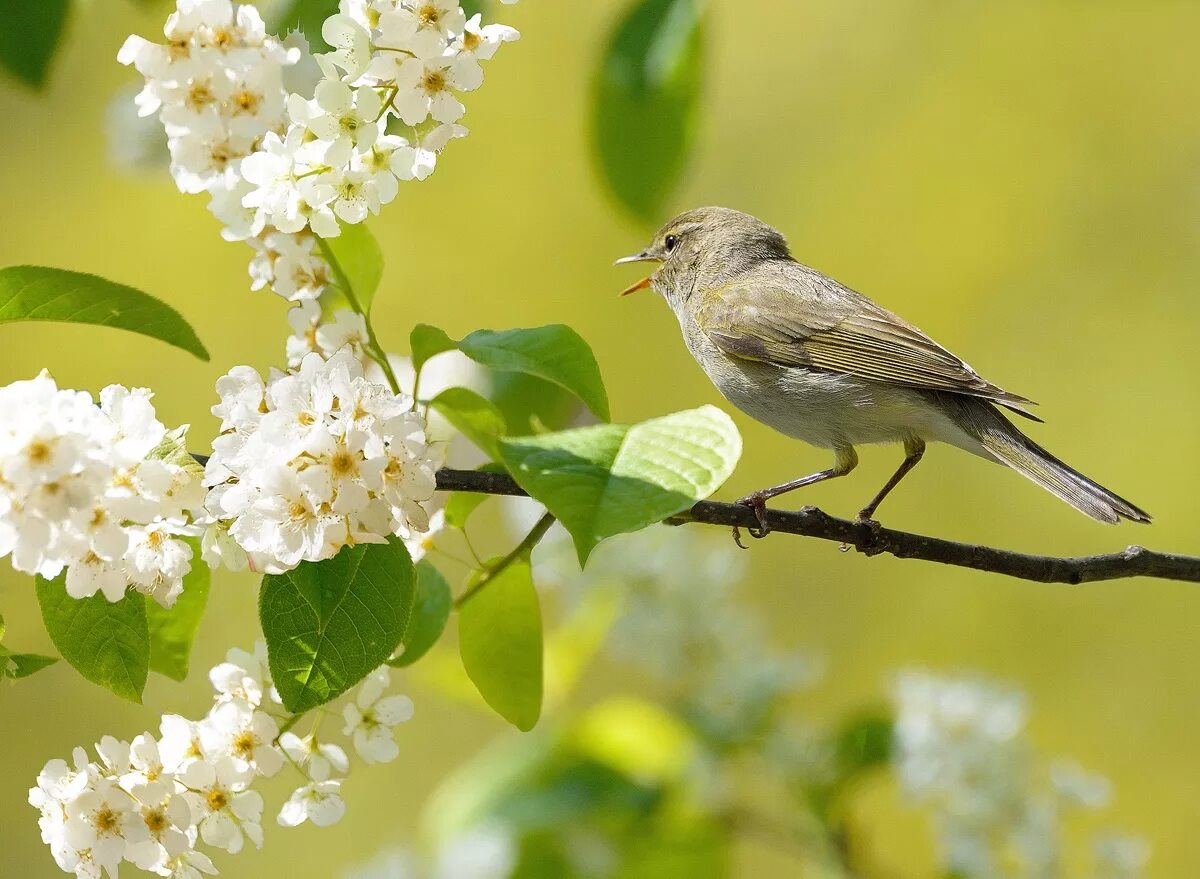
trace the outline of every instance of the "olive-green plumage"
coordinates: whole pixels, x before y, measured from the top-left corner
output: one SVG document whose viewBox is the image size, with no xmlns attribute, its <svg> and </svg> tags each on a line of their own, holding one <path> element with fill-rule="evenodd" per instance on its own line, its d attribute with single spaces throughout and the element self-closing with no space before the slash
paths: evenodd
<svg viewBox="0 0 1200 879">
<path fill-rule="evenodd" d="M 767 499 L 806 484 L 846 474 L 857 464 L 856 444 L 902 442 L 907 453 L 903 466 L 859 515 L 866 518 L 920 458 L 928 441 L 946 442 L 1016 470 L 1091 517 L 1112 524 L 1123 518 L 1148 523 L 1150 516 L 1039 448 L 1006 419 L 997 405 L 1039 422 L 1027 409 L 1033 402 L 986 381 L 964 362 L 909 323 L 856 292 L 793 259 L 783 235 L 751 215 L 712 206 L 683 213 L 662 227 L 647 250 L 617 262 L 651 261 L 661 263 L 646 284 L 667 299 L 678 319 L 688 348 L 727 399 L 753 417 L 786 434 L 835 451 L 834 468 L 748 495 L 743 501 L 761 510 Z"/>
</svg>

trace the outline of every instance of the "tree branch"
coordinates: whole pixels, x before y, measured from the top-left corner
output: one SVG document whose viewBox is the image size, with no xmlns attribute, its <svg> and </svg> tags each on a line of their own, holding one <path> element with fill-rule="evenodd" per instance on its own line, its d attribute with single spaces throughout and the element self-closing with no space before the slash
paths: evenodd
<svg viewBox="0 0 1200 879">
<path fill-rule="evenodd" d="M 834 541 L 868 555 L 887 554 L 974 569 L 1037 582 L 1075 584 L 1140 576 L 1200 582 L 1200 557 L 1158 552 L 1135 545 L 1117 553 L 1076 557 L 1039 556 L 936 538 L 833 517 L 812 506 L 796 511 L 767 510 L 767 523 L 772 531 Z M 444 469 L 437 472 L 438 490 L 517 496 L 526 494 L 508 474 Z M 759 525 L 755 513 L 747 506 L 702 500 L 690 509 L 666 520 L 667 524 L 699 523 L 751 529 Z"/>
</svg>

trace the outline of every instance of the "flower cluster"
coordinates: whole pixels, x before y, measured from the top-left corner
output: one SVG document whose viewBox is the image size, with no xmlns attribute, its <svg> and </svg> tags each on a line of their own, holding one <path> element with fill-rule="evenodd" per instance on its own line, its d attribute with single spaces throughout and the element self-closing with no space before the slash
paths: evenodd
<svg viewBox="0 0 1200 879">
<path fill-rule="evenodd" d="M 361 364 L 347 348 L 327 359 L 313 352 L 305 356 L 295 372 L 272 374 L 267 382 L 250 367 L 235 367 L 216 384 L 221 401 L 212 411 L 222 422 L 222 434 L 215 439 L 204 482 L 209 488 L 207 508 L 218 521 L 205 536 L 205 551 L 211 565 L 223 560 L 235 568 L 247 562 L 253 569 L 273 573 L 289 570 L 303 561 L 318 561 L 332 557 L 345 545 L 363 542 L 384 543 L 388 534 L 411 540 L 429 530 L 430 520 L 422 504 L 434 496 L 436 461 L 426 440 L 424 419 L 412 409 L 412 400 L 364 377 Z"/>
<path fill-rule="evenodd" d="M 217 872 L 209 855 L 197 848 L 199 843 L 236 855 L 248 840 L 261 848 L 264 798 L 252 787 L 258 779 L 273 776 L 289 762 L 305 779 L 284 804 L 276 819 L 281 826 L 296 826 L 308 820 L 321 827 L 337 822 L 346 811 L 340 788 L 350 763 L 345 750 L 336 744 L 280 730 L 270 708 L 279 704 L 261 642 L 253 653 L 235 649 L 208 674 L 215 692 L 213 708 L 196 723 L 176 715 L 163 715 L 158 736 L 146 732 L 127 743 L 106 735 L 96 746 L 97 760 L 91 762 L 83 748 L 75 748 L 71 765 L 62 759 L 48 761 L 29 794 L 29 802 L 41 812 L 39 823 L 43 839 L 61 869 L 87 879 L 99 879 L 102 870 L 114 878 L 123 860 L 158 875 L 192 879 Z M 412 702 L 404 695 L 383 696 L 390 681 L 386 667 L 364 681 L 354 705 L 346 707 L 345 734 L 352 736 L 357 751 L 366 762 L 390 761 L 398 752 L 390 727 L 412 716 Z"/>
<path fill-rule="evenodd" d="M 169 607 L 180 592 L 191 565 L 192 549 L 181 537 L 198 530 L 192 524 L 193 513 L 202 510 L 204 497 L 198 466 L 180 451 L 185 428 L 169 434 L 156 417 L 149 390 L 112 385 L 102 390 L 98 406 L 87 392 L 60 389 L 45 371 L 36 378 L 0 387 L 0 410 L 6 414 L 0 427 L 0 557 L 11 555 L 15 569 L 53 579 L 66 570 L 66 590 L 78 599 L 101 592 L 111 601 L 120 601 L 129 585 Z"/>
<path fill-rule="evenodd" d="M 250 265 L 253 290 L 268 287 L 293 302 L 316 299 L 330 282 L 331 274 L 313 236 L 337 237 L 341 222 L 358 223 L 396 197 L 399 181 L 426 179 L 435 168 L 438 153 L 452 140 L 468 133 L 458 122 L 466 110 L 455 96 L 482 85 L 481 62 L 491 58 L 502 43 L 518 39 L 517 31 L 501 25 L 482 25 L 478 15 L 467 20 L 457 0 L 342 0 L 341 11 L 324 22 L 323 35 L 336 51 L 314 57 L 299 33 L 282 41 L 268 34 L 256 8 L 223 0 L 179 0 L 164 29 L 166 45 L 131 36 L 120 50 L 118 60 L 139 70 L 146 82 L 136 101 L 141 116 L 158 113 L 168 137 L 172 174 L 182 192 L 210 194 L 210 211 L 224 223 L 223 237 L 247 242 L 256 251 Z"/>
<path fill-rule="evenodd" d="M 260 149 L 268 132 L 283 133 L 287 126 L 285 72 L 300 63 L 307 46 L 287 46 L 266 32 L 263 20 L 254 6 L 233 4 L 230 0 L 178 0 L 176 11 L 168 17 L 164 30 L 166 44 L 156 44 L 134 35 L 128 38 L 117 56 L 121 63 L 134 66 L 146 81 L 135 101 L 141 116 L 158 114 L 167 135 L 171 172 L 181 192 L 210 194 L 209 210 L 225 224 L 224 238 L 248 242 L 257 252 L 250 266 L 254 290 L 271 284 L 286 299 L 317 297 L 328 281 L 328 268 L 310 235 L 298 236 L 269 230 L 243 202 L 250 188 L 242 175 L 243 160 Z"/>
<path fill-rule="evenodd" d="M 482 26 L 478 14 L 468 22 L 457 0 L 343 0 L 341 12 L 324 21 L 322 36 L 336 50 L 316 58 L 324 75 L 310 98 L 294 93 L 287 97 L 288 130 L 266 135 L 260 150 L 242 162 L 242 175 L 250 187 L 240 203 L 256 211 L 257 222 L 291 234 L 307 229 L 326 238 L 339 235 L 339 222 L 358 223 L 396 197 L 399 181 L 426 179 L 434 170 L 438 153 L 452 140 L 468 133 L 458 122 L 466 111 L 456 95 L 479 88 L 484 77 L 480 62 L 491 58 L 502 43 L 518 39 L 517 31 L 501 25 Z M 388 133 L 391 119 L 404 133 Z"/>
<path fill-rule="evenodd" d="M 1015 875 L 1039 879 L 1060 875 L 1063 816 L 1072 810 L 1102 808 L 1110 797 L 1108 781 L 1063 760 L 1049 767 L 1049 784 L 1039 783 L 1038 767 L 1024 733 L 1028 710 L 1021 692 L 981 680 L 942 678 L 921 672 L 905 672 L 896 684 L 895 763 L 902 785 L 911 799 L 931 811 L 938 831 L 947 873 L 978 879 Z M 1144 842 L 1120 837 L 1104 837 L 1096 846 L 1096 874 L 1136 879 L 1148 854 Z M 1004 865 L 1019 863 L 1022 871 L 1014 875 Z"/>
</svg>

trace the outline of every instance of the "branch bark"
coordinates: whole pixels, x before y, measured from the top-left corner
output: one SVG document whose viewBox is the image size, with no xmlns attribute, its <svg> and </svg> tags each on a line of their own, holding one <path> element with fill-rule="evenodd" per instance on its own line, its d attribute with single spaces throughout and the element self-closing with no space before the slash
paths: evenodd
<svg viewBox="0 0 1200 879">
<path fill-rule="evenodd" d="M 831 516 L 812 506 L 797 511 L 767 510 L 767 522 L 772 531 L 833 541 L 867 555 L 888 554 L 988 572 L 1036 582 L 1076 584 L 1141 576 L 1196 582 L 1200 582 L 1200 557 L 1153 551 L 1134 545 L 1116 553 L 1075 557 L 1059 557 L 1034 555 L 921 535 Z M 437 472 L 438 490 L 518 496 L 526 494 L 508 474 L 444 469 Z M 701 501 L 688 510 L 666 520 L 667 525 L 698 523 L 750 529 L 758 525 L 754 510 L 738 504 Z"/>
</svg>

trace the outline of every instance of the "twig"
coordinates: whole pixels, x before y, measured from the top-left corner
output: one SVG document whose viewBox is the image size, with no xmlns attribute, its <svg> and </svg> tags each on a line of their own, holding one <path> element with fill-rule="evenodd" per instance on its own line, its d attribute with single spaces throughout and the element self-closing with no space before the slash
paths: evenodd
<svg viewBox="0 0 1200 879">
<path fill-rule="evenodd" d="M 1037 582 L 1076 584 L 1140 576 L 1200 582 L 1200 557 L 1158 552 L 1135 545 L 1117 553 L 1067 558 L 1027 554 L 910 533 L 830 516 L 814 506 L 792 512 L 770 509 L 765 514 L 771 531 L 834 541 L 868 555 L 886 553 L 901 558 L 911 558 L 974 569 Z M 525 495 L 510 475 L 486 472 L 443 469 L 437 472 L 438 490 L 505 495 Z M 732 527 L 754 528 L 759 524 L 752 508 L 736 504 L 702 501 L 686 511 L 666 520 L 667 524 L 699 523 Z"/>
</svg>

